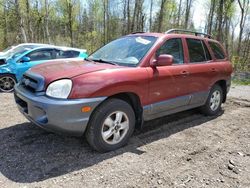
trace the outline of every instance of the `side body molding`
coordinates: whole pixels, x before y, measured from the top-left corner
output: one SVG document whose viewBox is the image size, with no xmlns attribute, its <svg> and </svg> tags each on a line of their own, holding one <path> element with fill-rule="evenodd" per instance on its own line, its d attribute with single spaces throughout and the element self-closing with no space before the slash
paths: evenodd
<svg viewBox="0 0 250 188">
<path fill-rule="evenodd" d="M 143 109 L 143 117 L 145 121 L 146 121 L 164 116 L 182 111 L 194 108 L 201 106 L 205 104 L 208 96 L 209 95 L 209 91 L 205 91 L 203 92 L 199 92 L 188 95 L 178 97 L 159 102 L 144 106 Z"/>
</svg>

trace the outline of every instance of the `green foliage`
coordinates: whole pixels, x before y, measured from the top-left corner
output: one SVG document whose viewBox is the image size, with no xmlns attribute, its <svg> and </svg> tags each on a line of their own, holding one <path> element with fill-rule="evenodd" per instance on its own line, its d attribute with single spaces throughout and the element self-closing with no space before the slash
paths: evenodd
<svg viewBox="0 0 250 188">
<path fill-rule="evenodd" d="M 231 61 L 233 65 L 235 71 L 250 71 L 250 62 L 246 61 L 241 57 L 237 56 L 233 56 Z"/>
<path fill-rule="evenodd" d="M 192 19 L 192 13 L 195 7 L 194 2 L 199 3 L 195 0 L 115 0 L 21 0 L 17 1 L 13 0 L 0 0 L 0 49 L 13 45 L 24 42 L 24 38 L 20 28 L 22 26 L 28 42 L 52 43 L 52 44 L 85 48 L 91 53 L 101 46 L 110 41 L 125 34 L 128 34 L 137 31 L 159 31 L 164 32 L 171 28 L 184 28 L 195 29 Z M 212 32 L 214 36 L 218 36 L 218 19 L 222 13 L 222 22 L 223 26 L 222 31 L 221 38 L 228 50 L 232 55 L 244 56 L 244 59 L 234 57 L 233 63 L 237 70 L 249 70 L 249 61 L 248 48 L 244 48 L 244 53 L 238 53 L 236 49 L 238 37 L 231 37 L 235 28 L 231 27 L 237 15 L 236 12 L 238 10 L 237 1 L 227 0 L 223 0 L 223 10 L 220 14 L 220 4 L 221 0 L 210 0 L 210 4 L 208 8 L 210 9 L 213 2 L 216 4 L 212 15 Z M 149 27 L 150 5 L 152 2 L 152 24 L 150 29 Z M 188 17 L 185 15 L 188 9 L 187 2 L 191 3 L 191 9 Z M 243 39 L 243 46 L 249 46 L 249 39 Z M 18 17 L 18 11 L 23 21 L 22 25 Z M 15 2 L 19 2 L 19 8 Z M 246 19 L 248 23 L 250 19 Z"/>
<path fill-rule="evenodd" d="M 241 80 L 236 79 L 232 80 L 233 84 L 238 85 L 250 85 L 250 79 L 246 79 L 242 80 Z"/>
</svg>

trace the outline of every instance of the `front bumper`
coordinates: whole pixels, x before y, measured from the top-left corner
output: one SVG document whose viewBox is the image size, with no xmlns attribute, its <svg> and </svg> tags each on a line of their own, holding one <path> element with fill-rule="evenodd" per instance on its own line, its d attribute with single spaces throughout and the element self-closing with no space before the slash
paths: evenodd
<svg viewBox="0 0 250 188">
<path fill-rule="evenodd" d="M 20 112 L 29 120 L 39 126 L 47 130 L 58 133 L 62 133 L 75 136 L 81 136 L 84 132 L 87 126 L 90 116 L 92 112 L 106 97 L 91 98 L 81 99 L 56 99 L 48 97 L 43 94 L 39 94 L 33 93 L 25 89 L 18 83 L 15 87 L 15 92 L 14 94 L 16 103 Z M 81 110 L 83 106 L 91 106 L 91 112 L 82 112 Z"/>
</svg>

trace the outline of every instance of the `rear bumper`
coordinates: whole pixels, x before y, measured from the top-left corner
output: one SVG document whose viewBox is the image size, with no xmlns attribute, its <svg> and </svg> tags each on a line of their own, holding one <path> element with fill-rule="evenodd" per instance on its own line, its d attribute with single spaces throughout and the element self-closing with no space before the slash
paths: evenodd
<svg viewBox="0 0 250 188">
<path fill-rule="evenodd" d="M 81 136 L 84 132 L 86 128 L 91 114 L 98 104 L 100 104 L 106 97 L 91 98 L 81 99 L 56 99 L 48 97 L 43 94 L 38 95 L 30 92 L 26 90 L 21 86 L 18 83 L 15 87 L 15 100 L 19 110 L 27 119 L 39 126 L 45 129 L 53 132 L 66 134 L 76 136 Z M 91 112 L 82 112 L 81 110 L 83 106 L 91 106 Z"/>
</svg>

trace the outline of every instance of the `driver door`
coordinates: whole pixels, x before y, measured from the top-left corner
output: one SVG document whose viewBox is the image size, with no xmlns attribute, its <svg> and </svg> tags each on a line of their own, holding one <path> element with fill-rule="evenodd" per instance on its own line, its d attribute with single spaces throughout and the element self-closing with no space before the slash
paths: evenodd
<svg viewBox="0 0 250 188">
<path fill-rule="evenodd" d="M 184 63 L 183 43 L 181 38 L 173 38 L 169 39 L 156 51 L 155 58 L 162 54 L 168 54 L 173 56 L 174 60 L 173 65 L 167 66 L 159 66 L 154 68 L 150 67 L 148 69 L 150 79 L 149 80 L 149 104 L 151 104 L 151 114 L 157 114 L 162 113 L 167 111 L 171 111 L 182 106 L 186 106 L 190 100 L 189 92 L 188 83 L 189 72 L 188 65 Z"/>
</svg>

